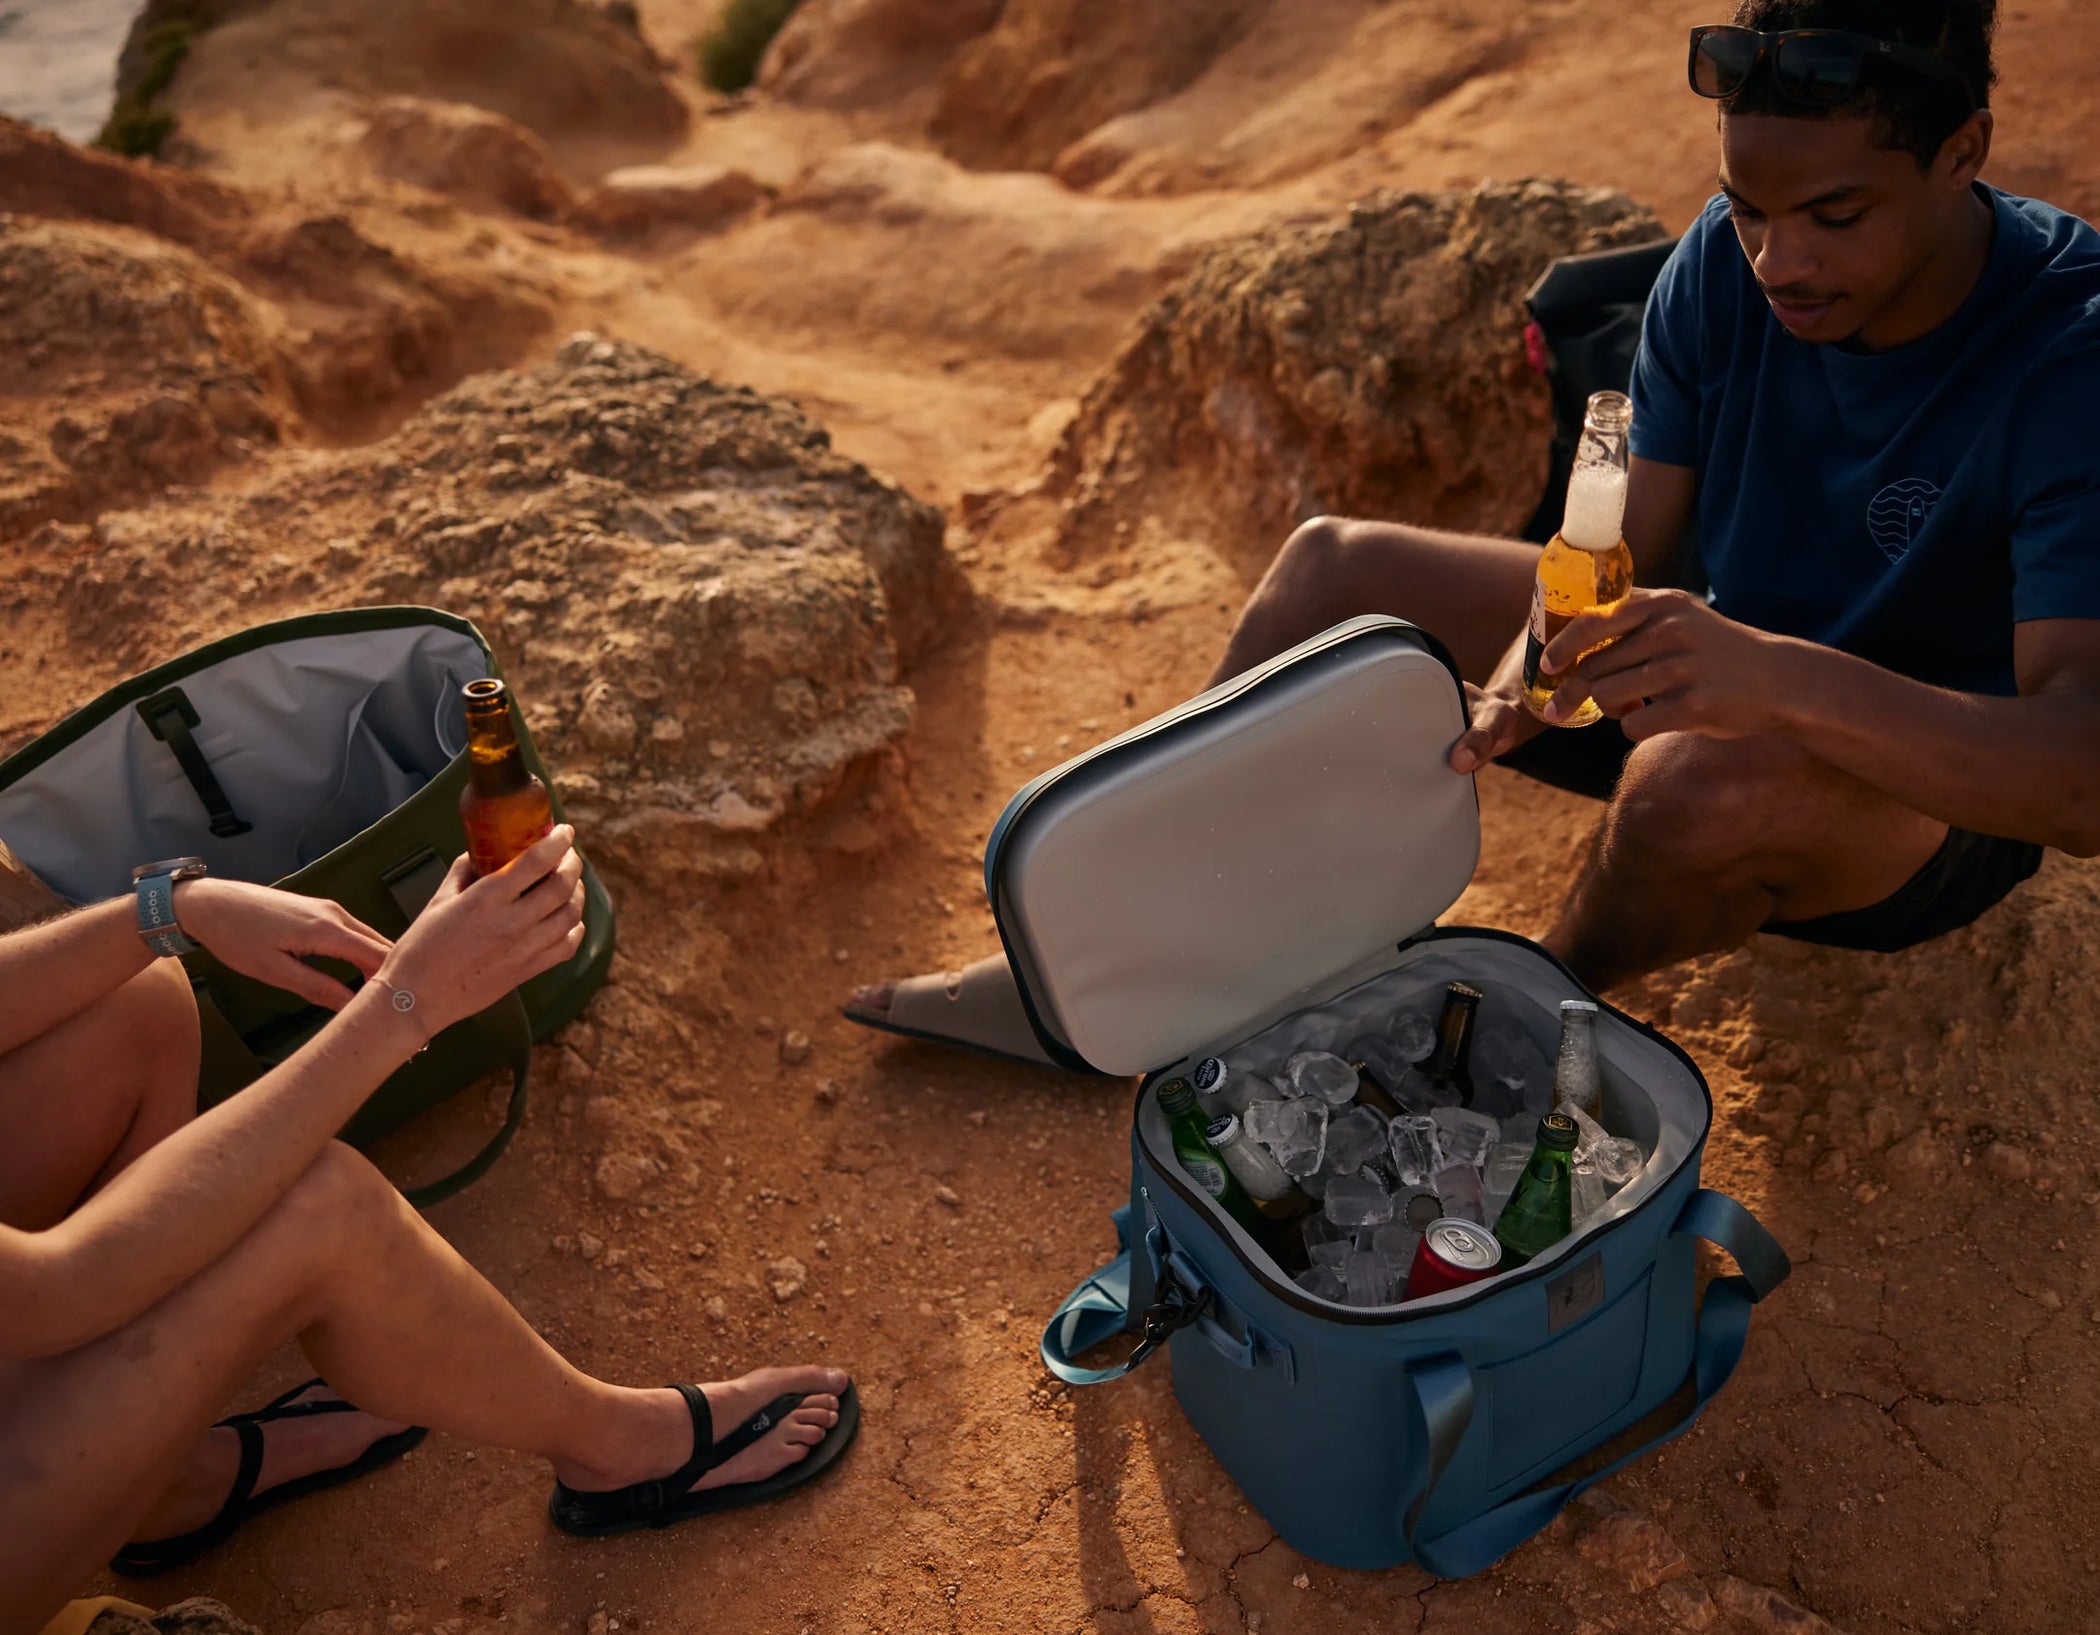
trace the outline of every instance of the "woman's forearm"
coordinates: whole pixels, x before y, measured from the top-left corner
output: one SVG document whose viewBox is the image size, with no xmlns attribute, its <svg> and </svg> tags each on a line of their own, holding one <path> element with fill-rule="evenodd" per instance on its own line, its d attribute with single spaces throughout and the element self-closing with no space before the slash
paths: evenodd
<svg viewBox="0 0 2100 1635">
<path fill-rule="evenodd" d="M 75 1016 L 144 970 L 155 957 L 138 935 L 135 904 L 131 898 L 117 898 L 0 937 L 0 1033 L 0 1055 L 4 1055 Z"/>
<path fill-rule="evenodd" d="M 383 988 L 367 987 L 295 1057 L 147 1151 L 69 1217 L 39 1237 L 37 1275 L 0 1334 L 0 1353 L 47 1354 L 71 1349 L 132 1319 L 226 1252 L 276 1203 L 374 1089 L 425 1042 L 419 1023 L 389 1007 Z"/>
</svg>

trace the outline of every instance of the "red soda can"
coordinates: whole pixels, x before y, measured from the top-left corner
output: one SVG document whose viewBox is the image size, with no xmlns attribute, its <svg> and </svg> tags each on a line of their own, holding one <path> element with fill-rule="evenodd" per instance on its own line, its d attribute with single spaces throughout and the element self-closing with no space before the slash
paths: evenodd
<svg viewBox="0 0 2100 1635">
<path fill-rule="evenodd" d="M 1407 1302 L 1477 1282 L 1494 1275 L 1500 1269 L 1501 1245 L 1485 1227 L 1464 1219 L 1444 1217 L 1431 1223 L 1423 1233 L 1401 1298 Z"/>
</svg>

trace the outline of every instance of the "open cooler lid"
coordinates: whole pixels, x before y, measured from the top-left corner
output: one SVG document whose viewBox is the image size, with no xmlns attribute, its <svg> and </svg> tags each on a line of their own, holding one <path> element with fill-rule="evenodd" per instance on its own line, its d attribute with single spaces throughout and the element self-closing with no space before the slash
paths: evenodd
<svg viewBox="0 0 2100 1635">
<path fill-rule="evenodd" d="M 1342 624 L 1037 778 L 1011 799 L 987 843 L 986 890 L 1037 1034 L 1051 1057 L 1069 1066 L 1132 1076 L 1237 1039 L 1372 974 L 1456 900 L 1474 873 L 1480 842 L 1474 780 L 1449 769 L 1448 750 L 1467 725 L 1463 689 L 1451 660 L 1434 638 L 1398 618 L 1364 617 Z"/>
</svg>

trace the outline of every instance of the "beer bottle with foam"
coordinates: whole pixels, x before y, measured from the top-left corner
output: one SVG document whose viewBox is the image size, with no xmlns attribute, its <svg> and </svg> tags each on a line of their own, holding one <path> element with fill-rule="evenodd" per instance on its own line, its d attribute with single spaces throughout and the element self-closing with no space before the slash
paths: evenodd
<svg viewBox="0 0 2100 1635">
<path fill-rule="evenodd" d="M 545 785 L 527 766 L 513 726 L 507 689 L 502 681 L 491 678 L 468 682 L 464 688 L 469 744 L 469 781 L 459 803 L 473 868 L 478 877 L 500 868 L 547 834 L 552 826 L 551 800 Z"/>
<path fill-rule="evenodd" d="M 1524 701 L 1541 719 L 1560 678 L 1540 671 L 1542 650 L 1576 616 L 1613 607 L 1632 589 L 1633 559 L 1622 533 L 1628 474 L 1628 438 L 1633 406 L 1624 393 L 1603 390 L 1590 396 L 1568 491 L 1563 527 L 1542 551 L 1537 570 L 1523 665 Z M 1583 727 L 1603 718 L 1595 701 L 1587 699 L 1558 726 Z"/>
</svg>

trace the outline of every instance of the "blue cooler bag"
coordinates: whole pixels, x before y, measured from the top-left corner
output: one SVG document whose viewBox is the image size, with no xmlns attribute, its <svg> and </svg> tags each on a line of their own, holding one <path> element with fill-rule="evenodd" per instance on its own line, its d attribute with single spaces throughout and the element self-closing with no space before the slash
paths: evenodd
<svg viewBox="0 0 2100 1635">
<path fill-rule="evenodd" d="M 1228 1472 L 1292 1548 L 1334 1566 L 1377 1569 L 1410 1560 L 1443 1577 L 1472 1575 L 1545 1526 L 1579 1492 L 1690 1425 L 1740 1360 L 1751 1306 L 1787 1276 L 1779 1244 L 1735 1201 L 1698 1183 L 1712 1103 L 1700 1069 L 1669 1039 L 1605 1004 L 1597 1028 L 1605 1126 L 1640 1143 L 1646 1166 L 1575 1233 L 1519 1269 L 1407 1304 L 1355 1309 L 1308 1294 L 1177 1164 L 1155 1086 L 1210 1055 L 1265 1061 L 1349 1039 L 1407 1006 L 1435 1012 L 1442 988 L 1460 978 L 1484 991 L 1480 1024 L 1521 1028 L 1553 1060 L 1561 999 L 1596 997 L 1536 943 L 1501 931 L 1433 925 L 1469 883 L 1480 849 L 1476 791 L 1445 759 L 1466 718 L 1459 676 L 1435 641 L 1403 621 L 1378 616 L 1346 623 L 1037 779 L 1012 799 L 987 846 L 987 887 L 1037 1035 L 1062 1064 L 1141 1078 L 1132 1122 L 1132 1201 L 1116 1213 L 1125 1251 L 1065 1300 L 1042 1336 L 1046 1366 L 1074 1385 L 1110 1381 L 1167 1345 L 1178 1400 Z M 1575 1479 L 1551 1479 L 1688 1387 L 1688 1407 L 1658 1435 Z M 1073 1357 L 1124 1330 L 1141 1339 L 1120 1367 L 1083 1369 Z M 1695 1244 L 1703 1238 L 1729 1251 L 1740 1271 L 1696 1290 Z"/>
</svg>

